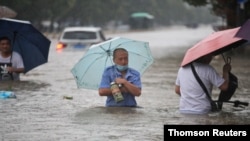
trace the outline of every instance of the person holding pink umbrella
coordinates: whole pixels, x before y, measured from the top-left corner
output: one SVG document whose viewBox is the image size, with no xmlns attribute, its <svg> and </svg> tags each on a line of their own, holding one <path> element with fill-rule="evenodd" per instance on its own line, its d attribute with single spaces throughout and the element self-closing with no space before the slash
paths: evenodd
<svg viewBox="0 0 250 141">
<path fill-rule="evenodd" d="M 209 35 L 197 43 L 192 47 L 188 49 L 184 56 L 179 69 L 176 80 L 175 85 L 175 91 L 180 97 L 180 105 L 179 109 L 181 113 L 201 114 L 205 114 L 209 112 L 209 111 L 213 111 L 214 107 L 219 107 L 216 109 L 221 110 L 222 106 L 222 102 L 227 102 L 233 94 L 235 89 L 237 88 L 236 82 L 232 79 L 234 75 L 231 72 L 231 64 L 230 66 L 231 59 L 229 56 L 226 60 L 223 54 L 238 47 L 247 42 L 243 38 L 235 37 L 236 33 L 239 31 L 240 27 L 219 31 L 215 32 Z M 224 57 L 225 64 L 223 67 L 223 72 L 222 77 L 210 64 L 210 63 L 215 55 L 219 55 L 220 54 Z M 220 97 L 218 101 L 212 100 L 211 96 L 213 87 L 218 87 L 221 91 Z"/>
<path fill-rule="evenodd" d="M 231 70 L 231 65 L 227 62 L 223 67 L 223 75 L 221 76 L 210 64 L 213 58 L 213 54 L 209 54 L 204 56 L 203 56 L 196 60 L 182 67 L 180 67 L 175 84 L 175 91 L 179 96 L 180 94 L 180 105 L 179 109 L 180 113 L 189 114 L 206 114 L 210 112 L 211 110 L 211 106 L 209 98 L 208 98 L 206 93 L 201 86 L 197 80 L 192 70 L 192 65 L 200 79 L 203 83 L 209 94 L 211 97 L 213 86 L 214 86 L 220 89 L 221 90 L 226 90 L 228 89 L 229 79 L 229 73 Z"/>
</svg>

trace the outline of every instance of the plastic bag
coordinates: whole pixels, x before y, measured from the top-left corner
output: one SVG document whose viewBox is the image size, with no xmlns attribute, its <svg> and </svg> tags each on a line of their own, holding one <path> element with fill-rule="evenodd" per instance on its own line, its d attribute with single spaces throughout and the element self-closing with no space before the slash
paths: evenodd
<svg viewBox="0 0 250 141">
<path fill-rule="evenodd" d="M 16 94 L 15 96 L 14 92 L 10 91 L 0 91 L 0 99 L 5 99 L 12 98 L 16 98 Z"/>
</svg>

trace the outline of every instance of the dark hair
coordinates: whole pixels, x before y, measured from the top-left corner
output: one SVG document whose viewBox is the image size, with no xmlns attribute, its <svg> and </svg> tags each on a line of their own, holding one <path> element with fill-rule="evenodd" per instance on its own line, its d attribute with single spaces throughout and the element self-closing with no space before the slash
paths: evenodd
<svg viewBox="0 0 250 141">
<path fill-rule="evenodd" d="M 113 52 L 113 58 L 115 58 L 116 52 L 121 51 L 123 51 L 127 53 L 129 52 L 125 49 L 123 48 L 116 48 Z"/>
<path fill-rule="evenodd" d="M 8 36 L 2 36 L 4 37 L 0 37 L 0 41 L 4 40 L 8 40 L 10 44 L 11 42 L 10 38 L 6 37 Z"/>
<path fill-rule="evenodd" d="M 202 63 L 209 64 L 211 61 L 213 54 L 210 53 L 210 54 L 205 55 L 195 60 L 194 62 Z M 210 57 L 211 57 L 211 58 L 210 59 Z"/>
</svg>

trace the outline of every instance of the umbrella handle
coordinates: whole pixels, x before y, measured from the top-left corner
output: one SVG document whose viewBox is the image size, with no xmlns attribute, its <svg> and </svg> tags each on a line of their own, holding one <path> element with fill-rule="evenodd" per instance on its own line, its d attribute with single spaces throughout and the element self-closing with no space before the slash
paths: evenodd
<svg viewBox="0 0 250 141">
<path fill-rule="evenodd" d="M 226 57 L 222 54 L 221 54 L 225 62 L 225 64 L 231 64 L 231 57 L 224 58 Z"/>
<path fill-rule="evenodd" d="M 231 64 L 231 57 L 227 57 L 227 59 L 226 63 Z"/>
</svg>

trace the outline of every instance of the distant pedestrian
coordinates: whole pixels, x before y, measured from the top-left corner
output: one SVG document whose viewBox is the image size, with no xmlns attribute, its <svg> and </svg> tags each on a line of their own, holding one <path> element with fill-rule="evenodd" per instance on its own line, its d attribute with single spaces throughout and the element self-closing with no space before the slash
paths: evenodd
<svg viewBox="0 0 250 141">
<path fill-rule="evenodd" d="M 19 75 L 24 72 L 24 65 L 23 60 L 20 54 L 14 51 L 12 51 L 11 42 L 9 38 L 7 37 L 1 37 L 0 40 L 0 81 L 9 80 L 20 80 L 20 76 Z"/>
</svg>

